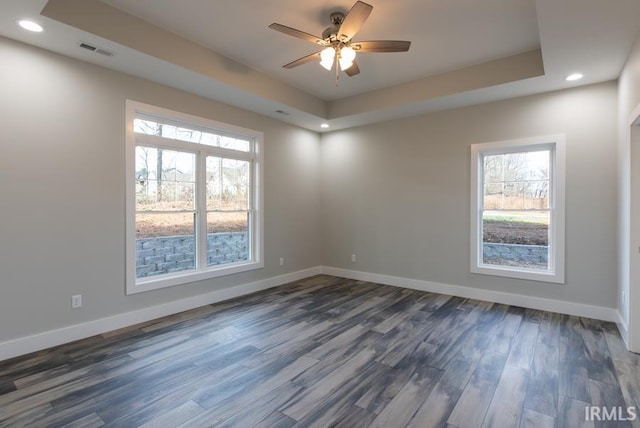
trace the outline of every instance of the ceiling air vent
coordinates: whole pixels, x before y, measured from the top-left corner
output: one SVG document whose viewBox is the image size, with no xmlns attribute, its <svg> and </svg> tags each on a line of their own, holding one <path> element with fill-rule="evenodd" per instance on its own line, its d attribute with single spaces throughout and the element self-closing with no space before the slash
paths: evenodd
<svg viewBox="0 0 640 428">
<path fill-rule="evenodd" d="M 109 57 L 114 55 L 113 53 L 106 50 L 89 44 L 84 42 L 80 42 L 79 46 L 82 48 L 92 52 L 106 56 L 110 56 Z"/>
</svg>

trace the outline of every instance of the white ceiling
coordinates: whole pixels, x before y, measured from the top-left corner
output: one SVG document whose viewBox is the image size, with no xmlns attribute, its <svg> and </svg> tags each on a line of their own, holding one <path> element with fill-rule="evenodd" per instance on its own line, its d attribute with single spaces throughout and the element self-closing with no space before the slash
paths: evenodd
<svg viewBox="0 0 640 428">
<path fill-rule="evenodd" d="M 343 74 L 336 88 L 334 75 L 312 62 L 287 71 L 282 65 L 317 50 L 315 45 L 266 28 L 275 21 L 319 36 L 329 23 L 329 13 L 348 10 L 355 0 L 237 0 L 233 2 L 201 0 L 59 0 L 15 0 L 1 0 L 0 5 L 0 35 L 208 97 L 318 131 L 320 122 L 328 120 L 332 130 L 420 113 L 604 81 L 617 78 L 640 27 L 640 0 L 469 0 L 369 0 L 375 9 L 354 40 L 396 39 L 413 41 L 409 53 L 358 54 L 361 74 L 350 78 Z M 46 27 L 43 34 L 26 33 L 15 25 L 16 18 L 33 17 Z M 111 58 L 89 53 L 77 47 L 81 40 L 115 52 Z M 568 84 L 563 77 L 576 70 L 585 74 L 584 80 Z M 285 110 L 289 116 L 278 115 L 275 110 Z"/>
</svg>

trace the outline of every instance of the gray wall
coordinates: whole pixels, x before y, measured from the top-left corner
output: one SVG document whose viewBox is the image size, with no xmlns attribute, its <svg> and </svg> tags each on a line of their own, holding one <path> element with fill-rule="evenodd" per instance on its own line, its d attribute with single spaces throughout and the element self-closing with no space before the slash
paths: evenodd
<svg viewBox="0 0 640 428">
<path fill-rule="evenodd" d="M 0 342 L 49 330 L 155 305 L 319 265 L 320 254 L 319 235 L 319 139 L 318 134 L 219 103 L 64 57 L 0 37 L 0 217 Z M 265 269 L 125 297 L 124 247 L 125 243 L 124 196 L 125 102 L 127 98 L 264 132 L 265 208 Z M 74 294 L 83 294 L 83 309 L 71 310 L 69 297 Z M 279 257 L 285 257 L 285 267 L 279 267 Z"/>
<path fill-rule="evenodd" d="M 322 138 L 322 203 L 323 265 L 423 280 L 589 304 L 613 308 L 616 304 L 616 156 L 617 86 L 615 82 L 601 84 L 447 111 L 325 134 Z M 566 227 L 566 285 L 561 285 L 471 274 L 469 270 L 470 236 L 470 144 L 550 134 L 566 133 L 567 142 Z M 357 262 L 351 263 L 350 256 L 357 253 Z"/>
</svg>

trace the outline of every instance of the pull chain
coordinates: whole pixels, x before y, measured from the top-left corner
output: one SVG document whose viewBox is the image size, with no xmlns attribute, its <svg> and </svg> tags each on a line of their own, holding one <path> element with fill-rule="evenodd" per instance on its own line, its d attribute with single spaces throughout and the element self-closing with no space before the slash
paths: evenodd
<svg viewBox="0 0 640 428">
<path fill-rule="evenodd" d="M 339 62 L 340 52 L 339 49 L 336 53 L 336 54 L 334 57 L 334 62 L 336 73 L 336 79 L 335 86 L 338 87 L 339 81 L 339 70 L 340 72 L 339 66 Z"/>
</svg>

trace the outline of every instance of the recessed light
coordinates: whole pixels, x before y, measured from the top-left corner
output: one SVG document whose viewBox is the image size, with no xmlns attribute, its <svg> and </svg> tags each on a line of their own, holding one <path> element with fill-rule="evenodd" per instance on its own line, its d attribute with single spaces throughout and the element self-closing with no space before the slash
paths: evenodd
<svg viewBox="0 0 640 428">
<path fill-rule="evenodd" d="M 33 32 L 41 32 L 43 31 L 43 27 L 39 24 L 33 21 L 25 19 L 21 19 L 23 20 L 18 20 L 17 23 L 20 27 L 26 30 Z"/>
<path fill-rule="evenodd" d="M 327 123 L 323 123 L 319 126 L 322 128 L 329 128 L 329 124 Z"/>
<path fill-rule="evenodd" d="M 583 78 L 583 74 L 577 73 L 573 73 L 566 77 L 566 80 L 569 81 L 574 81 L 579 80 Z"/>
</svg>

